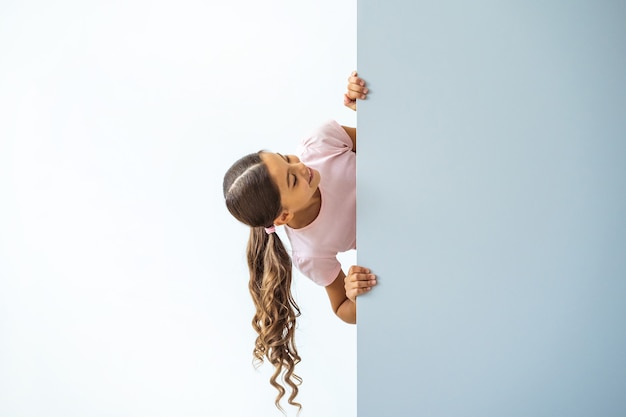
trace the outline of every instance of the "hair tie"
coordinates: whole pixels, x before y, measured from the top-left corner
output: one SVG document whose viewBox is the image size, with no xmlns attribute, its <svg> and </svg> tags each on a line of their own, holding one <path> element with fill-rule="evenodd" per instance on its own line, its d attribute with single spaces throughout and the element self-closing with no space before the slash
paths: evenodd
<svg viewBox="0 0 626 417">
<path fill-rule="evenodd" d="M 269 227 L 265 227 L 265 231 L 267 235 L 274 233 L 276 230 L 274 225 L 273 225 Z"/>
</svg>

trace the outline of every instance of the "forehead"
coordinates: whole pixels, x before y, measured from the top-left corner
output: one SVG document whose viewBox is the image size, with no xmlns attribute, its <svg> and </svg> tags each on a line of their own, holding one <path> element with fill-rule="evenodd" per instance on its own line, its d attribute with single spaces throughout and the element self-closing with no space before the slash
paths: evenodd
<svg viewBox="0 0 626 417">
<path fill-rule="evenodd" d="M 259 154 L 261 159 L 268 167 L 272 165 L 282 165 L 285 161 L 284 157 L 280 153 L 274 152 L 263 151 Z"/>
<path fill-rule="evenodd" d="M 285 185 L 286 181 L 286 176 L 287 164 L 283 157 L 279 153 L 267 152 L 260 152 L 260 158 L 266 165 L 270 175 L 276 184 L 281 188 Z"/>
</svg>

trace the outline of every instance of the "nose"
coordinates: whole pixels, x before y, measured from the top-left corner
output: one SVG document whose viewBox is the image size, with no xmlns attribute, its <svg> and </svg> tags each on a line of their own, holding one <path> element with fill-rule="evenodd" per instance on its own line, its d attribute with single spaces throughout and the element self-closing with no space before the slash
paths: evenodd
<svg viewBox="0 0 626 417">
<path fill-rule="evenodd" d="M 299 163 L 299 167 L 298 167 L 301 173 L 306 177 L 308 177 L 309 170 L 308 169 L 304 163 L 300 162 Z"/>
<path fill-rule="evenodd" d="M 297 172 L 299 172 L 304 178 L 308 178 L 309 176 L 309 170 L 307 166 L 301 161 L 299 159 L 295 158 L 295 160 L 291 162 L 291 165 L 296 167 Z"/>
</svg>

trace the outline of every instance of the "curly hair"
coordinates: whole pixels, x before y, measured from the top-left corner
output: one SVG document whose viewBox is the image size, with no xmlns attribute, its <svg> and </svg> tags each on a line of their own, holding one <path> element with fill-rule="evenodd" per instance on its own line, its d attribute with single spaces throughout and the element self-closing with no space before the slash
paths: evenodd
<svg viewBox="0 0 626 417">
<path fill-rule="evenodd" d="M 266 359 L 276 368 L 269 383 L 279 391 L 274 404 L 281 410 L 280 401 L 286 393 L 285 385 L 292 389 L 288 399 L 288 403 L 301 409 L 301 404 L 295 401 L 302 379 L 294 373 L 295 367 L 301 360 L 295 342 L 296 319 L 300 314 L 300 310 L 291 293 L 292 272 L 291 259 L 277 233 L 266 233 L 265 228 L 273 225 L 273 221 L 281 213 L 280 194 L 258 152 L 244 156 L 234 163 L 224 176 L 223 191 L 227 208 L 234 217 L 251 228 L 247 249 L 247 258 L 250 277 L 249 288 L 256 310 L 251 325 L 257 333 L 253 354 L 255 365 L 259 365 Z M 281 375 L 284 385 L 279 382 Z"/>
</svg>

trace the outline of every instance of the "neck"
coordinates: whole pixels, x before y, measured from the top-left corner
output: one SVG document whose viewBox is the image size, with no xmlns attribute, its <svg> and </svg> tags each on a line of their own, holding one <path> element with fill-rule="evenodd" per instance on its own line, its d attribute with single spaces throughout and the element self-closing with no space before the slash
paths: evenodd
<svg viewBox="0 0 626 417">
<path fill-rule="evenodd" d="M 295 213 L 293 218 L 286 224 L 293 229 L 298 229 L 306 226 L 312 223 L 316 219 L 319 214 L 321 207 L 321 194 L 318 186 L 315 192 L 308 204 L 302 209 Z"/>
</svg>

